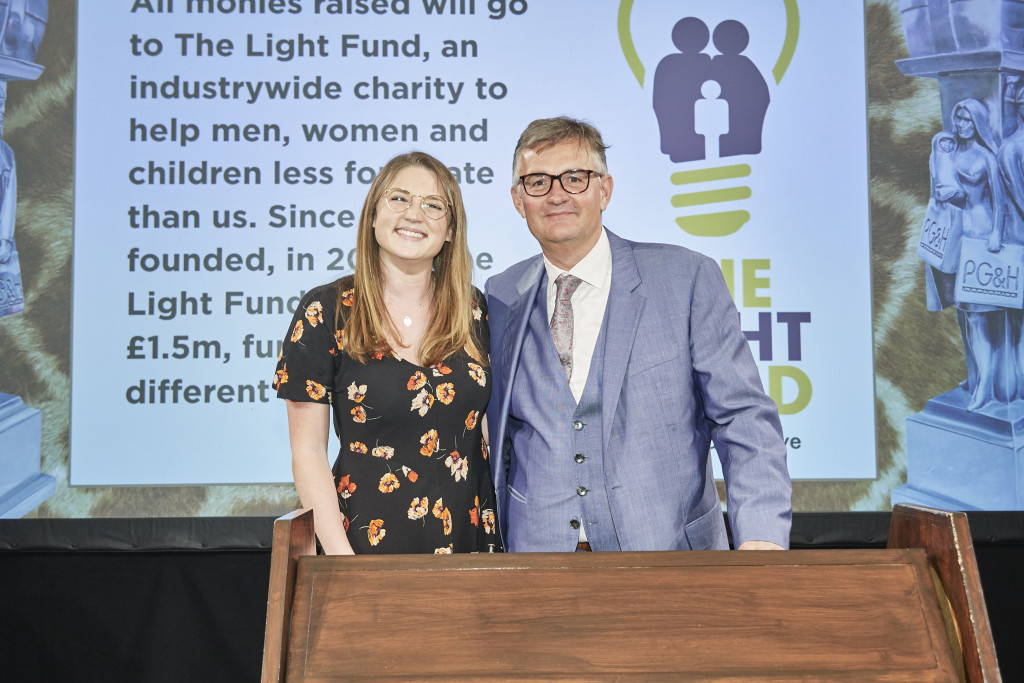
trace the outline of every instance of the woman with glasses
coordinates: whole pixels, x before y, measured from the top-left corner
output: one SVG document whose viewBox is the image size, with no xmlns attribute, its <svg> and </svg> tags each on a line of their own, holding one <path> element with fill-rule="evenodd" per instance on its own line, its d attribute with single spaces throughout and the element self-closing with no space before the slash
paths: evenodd
<svg viewBox="0 0 1024 683">
<path fill-rule="evenodd" d="M 306 293 L 289 327 L 273 384 L 287 405 L 294 480 L 304 507 L 314 509 L 316 535 L 327 554 L 487 552 L 500 549 L 495 531 L 494 498 L 481 419 L 490 394 L 489 345 L 484 296 L 471 285 L 471 259 L 467 245 L 465 212 L 458 184 L 448 169 L 431 155 L 413 151 L 390 160 L 372 182 L 358 225 L 356 273 Z M 341 448 L 332 470 L 328 463 L 328 430 L 332 415 Z"/>
</svg>

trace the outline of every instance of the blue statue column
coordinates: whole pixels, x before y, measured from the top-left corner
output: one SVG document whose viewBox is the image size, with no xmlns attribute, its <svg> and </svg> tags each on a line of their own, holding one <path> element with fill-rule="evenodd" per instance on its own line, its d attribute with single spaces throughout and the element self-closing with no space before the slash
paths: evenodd
<svg viewBox="0 0 1024 683">
<path fill-rule="evenodd" d="M 33 63 L 45 28 L 47 16 L 47 0 L 0 0 L 0 319 L 22 311 L 25 306 L 20 265 L 15 239 L 16 171 L 14 154 L 9 145 L 2 140 L 3 123 L 8 81 L 37 79 L 44 68 Z M 0 392 L 0 518 L 21 517 L 45 500 L 55 489 L 54 477 L 40 473 L 41 431 L 41 411 L 26 406 L 19 397 Z"/>
<path fill-rule="evenodd" d="M 923 410 L 907 419 L 907 483 L 893 490 L 892 500 L 955 510 L 1024 510 L 1024 219 L 1024 0 L 899 0 L 910 57 L 895 64 L 906 75 L 938 79 L 943 127 L 933 138 L 930 160 L 930 198 L 917 252 L 924 264 L 928 310 L 955 309 L 964 345 L 966 379 L 958 386 L 929 400 Z"/>
</svg>

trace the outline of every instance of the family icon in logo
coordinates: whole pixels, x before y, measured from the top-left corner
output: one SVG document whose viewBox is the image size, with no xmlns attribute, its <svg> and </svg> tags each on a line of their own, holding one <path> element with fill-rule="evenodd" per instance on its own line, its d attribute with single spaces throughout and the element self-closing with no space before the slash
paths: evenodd
<svg viewBox="0 0 1024 683">
<path fill-rule="evenodd" d="M 763 124 L 770 100 L 767 83 L 753 62 L 741 53 L 749 43 L 748 29 L 737 20 L 724 20 L 714 29 L 713 42 L 719 54 L 713 57 L 705 53 L 710 35 L 707 25 L 697 17 L 686 17 L 677 22 L 672 32 L 672 40 L 679 52 L 663 58 L 656 69 L 653 86 L 653 106 L 659 123 L 661 150 L 676 163 L 760 153 Z M 719 236 L 734 233 L 750 219 L 749 211 L 736 210 L 678 217 L 677 224 L 692 235 Z M 740 185 L 712 190 L 700 190 L 674 195 L 671 202 L 676 208 L 748 199 L 752 194 L 748 186 Z M 741 164 L 672 174 L 671 181 L 675 186 L 745 177 L 750 174 L 750 166 Z"/>
<path fill-rule="evenodd" d="M 703 19 L 691 15 L 675 22 L 670 35 L 676 50 L 659 59 L 652 85 L 652 103 L 659 130 L 661 151 L 674 163 L 689 165 L 669 176 L 673 186 L 685 186 L 685 191 L 672 195 L 671 206 L 688 210 L 675 221 L 686 232 L 696 236 L 719 237 L 733 234 L 750 220 L 750 213 L 734 204 L 752 196 L 750 186 L 731 182 L 751 176 L 749 163 L 715 164 L 720 159 L 761 154 L 765 120 L 771 99 L 769 84 L 755 62 L 746 53 L 754 26 L 732 18 L 720 21 L 712 31 Z M 799 17 L 796 0 L 783 0 L 787 28 L 777 61 L 771 73 L 778 85 L 793 56 L 799 32 Z M 633 2 L 625 0 L 620 5 L 619 30 L 624 56 L 642 87 L 645 73 L 628 28 Z M 729 208 L 714 205 L 730 202 Z M 711 207 L 710 211 L 700 212 L 702 207 Z"/>
<path fill-rule="evenodd" d="M 676 22 L 671 39 L 680 52 L 663 57 L 656 69 L 653 86 L 653 105 L 659 124 L 662 151 L 674 162 L 685 162 L 721 157 L 760 153 L 763 124 L 770 100 L 767 83 L 754 63 L 741 53 L 749 44 L 749 33 L 743 24 L 735 20 L 722 21 L 715 29 L 713 36 L 714 47 L 721 53 L 713 57 L 702 51 L 707 47 L 710 33 L 706 24 L 699 18 L 688 17 Z"/>
</svg>

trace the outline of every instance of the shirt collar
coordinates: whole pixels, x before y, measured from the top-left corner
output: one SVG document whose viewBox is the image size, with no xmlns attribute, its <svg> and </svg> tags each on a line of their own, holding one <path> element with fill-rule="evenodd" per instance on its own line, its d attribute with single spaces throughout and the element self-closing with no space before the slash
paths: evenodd
<svg viewBox="0 0 1024 683">
<path fill-rule="evenodd" d="M 548 279 L 549 287 L 554 287 L 556 278 L 564 272 L 568 272 L 590 285 L 599 289 L 604 288 L 612 270 L 612 256 L 609 241 L 605 229 L 602 227 L 598 241 L 586 256 L 568 271 L 564 271 L 553 264 L 544 256 L 544 264 Z"/>
</svg>

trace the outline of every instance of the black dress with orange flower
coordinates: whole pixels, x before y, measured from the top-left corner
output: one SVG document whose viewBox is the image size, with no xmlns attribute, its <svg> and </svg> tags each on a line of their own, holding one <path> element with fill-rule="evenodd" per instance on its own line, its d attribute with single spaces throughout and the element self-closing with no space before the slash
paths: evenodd
<svg viewBox="0 0 1024 683">
<path fill-rule="evenodd" d="M 279 398 L 331 404 L 336 432 L 342 445 L 332 470 L 349 541 L 356 553 L 424 553 L 485 552 L 501 550 L 495 529 L 494 494 L 480 422 L 490 393 L 489 369 L 461 350 L 433 367 L 421 367 L 391 354 L 361 364 L 341 350 L 345 332 L 334 325 L 339 283 L 317 287 L 302 298 L 285 339 L 274 382 Z M 489 340 L 484 296 L 474 289 L 473 314 L 478 339 L 487 354 Z M 345 289 L 343 305 L 349 305 L 356 293 Z M 338 281 L 351 287 L 351 278 Z"/>
</svg>

